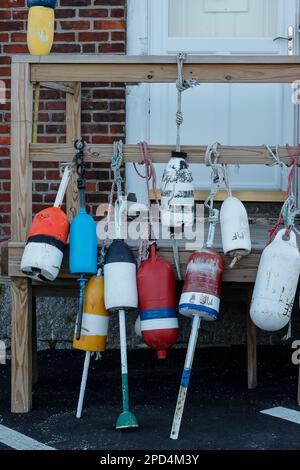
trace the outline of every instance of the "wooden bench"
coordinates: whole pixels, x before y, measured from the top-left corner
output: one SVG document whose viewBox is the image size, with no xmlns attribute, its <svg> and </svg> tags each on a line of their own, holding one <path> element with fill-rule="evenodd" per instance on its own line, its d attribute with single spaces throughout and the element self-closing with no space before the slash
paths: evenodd
<svg viewBox="0 0 300 470">
<path fill-rule="evenodd" d="M 80 117 L 81 103 L 80 82 L 162 83 L 175 82 L 177 75 L 176 56 L 162 56 L 54 55 L 45 57 L 14 55 L 12 62 L 12 90 L 11 201 L 12 206 L 11 227 L 11 242 L 1 245 L 1 272 L 10 278 L 12 295 L 12 359 L 11 408 L 13 412 L 29 412 L 32 405 L 32 386 L 36 378 L 35 297 L 41 295 L 72 296 L 78 293 L 74 278 L 68 272 L 66 254 L 59 278 L 51 284 L 43 285 L 34 283 L 23 275 L 20 269 L 20 261 L 32 219 L 32 162 L 42 161 L 59 162 L 70 162 L 73 158 L 73 139 L 81 137 L 81 124 Z M 184 76 L 197 79 L 204 83 L 289 83 L 300 78 L 300 56 L 288 57 L 190 56 L 184 66 Z M 67 92 L 66 109 L 67 137 L 65 144 L 46 144 L 32 143 L 33 115 L 33 90 L 36 83 Z M 252 234 L 254 245 L 253 252 L 232 270 L 227 269 L 230 260 L 226 258 L 225 284 L 232 283 L 238 286 L 242 283 L 246 286 L 245 309 L 247 316 L 248 360 L 248 386 L 253 389 L 257 382 L 256 359 L 256 340 L 255 329 L 248 314 L 252 287 L 263 245 L 255 245 L 258 236 L 258 232 Z M 268 164 L 273 163 L 265 147 L 220 147 L 220 164 Z M 112 145 L 86 145 L 85 157 L 88 162 L 109 162 L 113 151 Z M 166 163 L 173 148 L 169 146 L 150 146 L 150 154 L 154 163 Z M 182 150 L 188 153 L 189 163 L 204 163 L 206 147 L 186 146 Z M 71 221 L 78 209 L 78 194 L 71 183 L 67 195 L 67 214 Z M 138 145 L 124 145 L 124 159 L 125 163 L 142 161 Z M 163 244 L 160 248 L 160 255 L 173 262 L 171 247 Z M 190 252 L 180 247 L 180 261 L 183 272 L 186 266 Z M 285 148 L 279 148 L 280 159 L 288 165 L 292 163 Z M 260 227 L 263 233 L 267 234 L 267 227 Z"/>
</svg>

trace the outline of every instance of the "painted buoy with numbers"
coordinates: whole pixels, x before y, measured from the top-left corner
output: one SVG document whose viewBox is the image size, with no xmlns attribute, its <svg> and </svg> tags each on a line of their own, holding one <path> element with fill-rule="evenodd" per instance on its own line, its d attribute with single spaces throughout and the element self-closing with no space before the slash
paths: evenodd
<svg viewBox="0 0 300 470">
<path fill-rule="evenodd" d="M 139 302 L 141 325 L 141 331 L 144 342 L 150 347 L 157 351 L 157 355 L 159 359 L 165 359 L 167 351 L 177 341 L 179 329 L 178 328 L 178 323 L 176 301 L 176 291 L 174 275 L 171 264 L 167 261 L 157 256 L 155 244 L 151 244 L 151 254 L 149 259 L 142 262 L 137 275 Z"/>
<path fill-rule="evenodd" d="M 43 281 L 51 281 L 55 280 L 59 273 L 63 257 L 64 249 L 68 238 L 70 225 L 67 216 L 61 208 L 70 178 L 70 168 L 66 166 L 55 201 L 54 206 L 45 209 L 36 214 L 33 220 L 21 261 L 21 269 L 24 274 L 36 280 Z"/>
<path fill-rule="evenodd" d="M 286 230 L 284 229 L 279 231 L 274 239 L 264 250 L 261 257 L 257 273 L 250 310 L 250 316 L 255 325 L 261 329 L 272 332 L 282 329 L 288 324 L 290 320 L 300 273 L 300 255 L 295 234 L 292 230 L 289 235 L 286 235 Z"/>
<path fill-rule="evenodd" d="M 224 267 L 223 257 L 210 248 L 203 248 L 202 250 L 194 253 L 190 256 L 187 267 L 184 285 L 179 304 L 179 310 L 180 314 L 191 318 L 195 315 L 199 315 L 201 319 L 208 321 L 216 320 L 219 316 L 219 311 L 221 290 Z"/>
<path fill-rule="evenodd" d="M 161 200 L 161 218 L 163 226 L 172 227 L 179 227 L 183 224 L 188 225 L 192 225 L 194 220 L 194 196 L 193 177 L 187 161 L 187 154 L 183 152 L 172 152 L 171 158 L 168 163 L 164 171 L 162 179 Z"/>
<path fill-rule="evenodd" d="M 225 200 L 222 205 L 220 213 L 220 222 L 223 250 L 225 254 L 233 258 L 233 261 L 229 267 L 233 267 L 237 261 L 251 252 L 251 242 L 248 216 L 245 207 L 239 199 L 230 195 Z"/>
<path fill-rule="evenodd" d="M 27 0 L 27 5 L 29 9 L 28 17 L 27 36 L 27 43 L 29 51 L 32 55 L 47 55 L 50 53 L 53 43 L 54 35 L 55 15 L 54 11 L 57 5 L 57 0 Z"/>
</svg>

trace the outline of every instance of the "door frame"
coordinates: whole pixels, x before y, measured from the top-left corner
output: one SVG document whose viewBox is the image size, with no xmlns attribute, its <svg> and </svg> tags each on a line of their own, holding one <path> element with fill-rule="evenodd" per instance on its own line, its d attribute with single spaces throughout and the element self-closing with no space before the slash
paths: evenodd
<svg viewBox="0 0 300 470">
<path fill-rule="evenodd" d="M 154 33 L 154 27 L 153 16 L 154 6 L 163 5 L 165 9 L 168 4 L 168 0 L 127 0 L 127 55 L 140 55 L 155 54 L 157 42 L 163 39 Z M 148 117 L 150 110 L 150 85 L 146 84 L 126 86 L 126 143 L 136 143 L 142 139 L 149 140 L 150 132 L 150 121 Z M 290 11 L 293 10 L 295 15 L 295 54 L 298 54 L 300 50 L 300 35 L 297 26 L 300 22 L 300 0 L 278 0 L 281 5 L 285 4 L 285 8 Z M 136 189 L 136 172 L 129 163 L 126 168 L 126 191 L 131 192 L 133 187 Z M 294 146 L 300 141 L 300 105 L 294 105 Z M 137 194 L 140 199 L 145 201 L 145 190 L 143 182 L 137 186 Z M 294 190 L 298 197 L 298 202 L 300 205 L 300 173 L 297 167 L 298 178 Z M 166 21 L 165 15 L 159 15 L 155 17 L 156 28 L 158 21 L 162 22 Z M 260 200 L 264 202 L 264 195 L 265 191 L 257 191 L 253 190 L 248 192 L 256 192 L 256 201 L 259 192 L 261 194 Z M 284 23 L 281 17 L 281 23 L 280 28 L 284 36 Z M 276 191 L 278 194 L 278 201 L 282 199 L 282 192 Z M 137 130 L 136 123 L 138 121 L 140 131 Z M 282 46 L 283 50 L 286 45 L 284 41 Z"/>
</svg>

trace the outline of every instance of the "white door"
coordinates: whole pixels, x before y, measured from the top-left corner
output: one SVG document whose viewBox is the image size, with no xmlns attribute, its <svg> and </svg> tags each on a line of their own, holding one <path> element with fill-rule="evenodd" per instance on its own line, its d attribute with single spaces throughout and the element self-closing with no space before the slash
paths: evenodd
<svg viewBox="0 0 300 470">
<path fill-rule="evenodd" d="M 289 25 L 296 27 L 298 12 L 298 0 L 128 0 L 128 54 L 175 54 L 180 51 L 195 54 L 237 54 L 266 55 L 287 54 L 287 41 L 274 39 L 279 36 L 286 37 Z M 296 109 L 291 100 L 291 84 L 202 84 L 183 93 L 184 123 L 182 127 L 182 144 L 206 145 L 217 141 L 224 145 L 283 145 L 294 142 L 295 134 L 294 128 Z M 127 99 L 127 143 L 136 143 L 140 140 L 146 140 L 152 144 L 176 144 L 175 114 L 177 101 L 175 84 L 154 84 L 129 87 Z M 281 190 L 283 182 L 279 167 L 250 166 L 230 167 L 230 180 L 234 189 L 255 190 Z M 129 165 L 126 174 L 128 192 L 135 192 L 140 200 L 145 198 L 144 182 L 140 180 Z M 205 189 L 210 186 L 210 170 L 203 165 L 194 165 L 192 169 L 196 188 Z M 155 165 L 160 182 L 164 165 Z"/>
</svg>

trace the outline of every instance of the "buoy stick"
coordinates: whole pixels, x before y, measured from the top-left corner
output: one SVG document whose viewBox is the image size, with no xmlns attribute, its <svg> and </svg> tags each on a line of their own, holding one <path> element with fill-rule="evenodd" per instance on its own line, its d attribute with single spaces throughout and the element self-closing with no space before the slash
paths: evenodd
<svg viewBox="0 0 300 470">
<path fill-rule="evenodd" d="M 82 320 L 83 312 L 84 296 L 85 284 L 87 281 L 87 279 L 82 276 L 79 278 L 80 286 L 80 290 L 79 305 L 79 309 L 77 318 L 76 329 L 76 339 L 79 340 L 80 340 L 81 334 Z"/>
<path fill-rule="evenodd" d="M 174 416 L 170 438 L 176 440 L 179 434 L 181 422 L 183 414 L 184 408 L 190 376 L 192 368 L 193 360 L 197 342 L 198 334 L 199 329 L 201 320 L 199 315 L 194 315 L 193 318 L 192 327 L 190 336 L 188 346 L 180 387 Z"/>
<path fill-rule="evenodd" d="M 69 166 L 66 166 L 64 170 L 63 176 L 58 190 L 56 198 L 54 203 L 54 207 L 61 207 L 63 202 L 64 197 L 67 189 L 70 178 L 71 172 Z"/>
<path fill-rule="evenodd" d="M 76 417 L 81 419 L 83 404 L 85 393 L 87 380 L 90 362 L 91 353 L 90 351 L 86 351 L 84 365 L 81 383 L 80 392 L 77 410 Z"/>
<path fill-rule="evenodd" d="M 121 358 L 121 363 L 122 385 L 123 411 L 129 411 L 129 399 L 128 376 L 127 353 L 126 335 L 125 312 L 124 310 L 119 310 L 119 320 L 120 336 Z"/>
<path fill-rule="evenodd" d="M 129 410 L 129 397 L 128 376 L 127 355 L 126 332 L 125 314 L 125 310 L 119 310 L 119 319 L 120 339 L 121 361 L 122 387 L 122 391 L 123 411 L 117 420 L 116 429 L 123 429 L 134 428 L 138 427 L 137 421 L 134 415 Z"/>
</svg>

